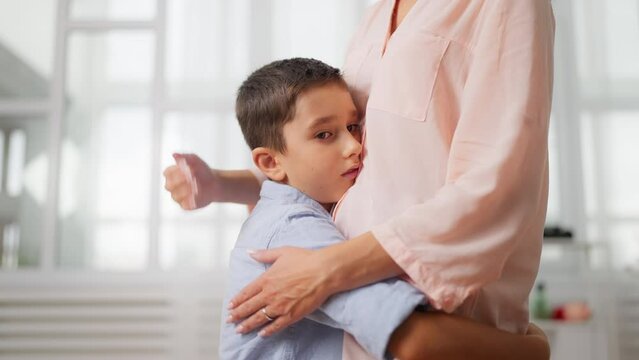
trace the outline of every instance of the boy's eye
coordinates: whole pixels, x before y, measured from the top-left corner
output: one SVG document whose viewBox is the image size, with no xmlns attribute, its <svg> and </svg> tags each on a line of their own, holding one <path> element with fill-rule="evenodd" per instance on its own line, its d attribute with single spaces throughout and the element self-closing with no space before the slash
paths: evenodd
<svg viewBox="0 0 639 360">
<path fill-rule="evenodd" d="M 321 132 L 317 134 L 316 133 L 316 138 L 323 140 L 328 139 L 332 134 L 329 132 Z"/>
</svg>

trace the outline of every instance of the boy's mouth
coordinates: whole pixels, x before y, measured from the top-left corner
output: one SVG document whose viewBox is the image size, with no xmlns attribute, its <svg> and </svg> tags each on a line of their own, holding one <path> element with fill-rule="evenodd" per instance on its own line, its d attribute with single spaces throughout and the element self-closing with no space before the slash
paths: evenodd
<svg viewBox="0 0 639 360">
<path fill-rule="evenodd" d="M 359 171 L 360 166 L 359 164 L 352 167 L 341 175 L 341 176 L 345 177 L 349 179 L 354 179 L 357 175 Z"/>
</svg>

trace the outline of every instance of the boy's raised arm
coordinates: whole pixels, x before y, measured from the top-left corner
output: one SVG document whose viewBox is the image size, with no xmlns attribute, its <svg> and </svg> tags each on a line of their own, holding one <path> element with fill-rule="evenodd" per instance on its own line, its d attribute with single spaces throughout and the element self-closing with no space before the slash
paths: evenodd
<svg viewBox="0 0 639 360">
<path fill-rule="evenodd" d="M 249 170 L 220 170 L 211 168 L 195 154 L 173 154 L 176 162 L 185 164 L 182 169 L 178 164 L 167 167 L 163 174 L 165 178 L 165 187 L 171 194 L 173 200 L 186 210 L 191 210 L 204 207 L 213 202 L 224 202 L 254 205 L 259 198 L 260 187 L 262 179 L 258 178 L 256 172 Z"/>
</svg>

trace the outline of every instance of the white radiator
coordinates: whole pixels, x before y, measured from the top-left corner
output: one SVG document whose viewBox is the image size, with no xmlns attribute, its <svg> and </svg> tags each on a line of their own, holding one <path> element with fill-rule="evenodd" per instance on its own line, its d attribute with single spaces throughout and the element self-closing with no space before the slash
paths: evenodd
<svg viewBox="0 0 639 360">
<path fill-rule="evenodd" d="M 617 313 L 617 335 L 619 355 L 619 360 L 635 360 L 639 359 L 639 274 L 635 274 L 634 276 L 626 278 L 620 281 L 616 287 L 617 299 L 616 309 Z"/>
<path fill-rule="evenodd" d="M 219 275 L 209 274 L 190 275 L 158 274 L 122 275 L 63 273 L 48 274 L 34 273 L 0 273 L 0 359 L 50 360 L 59 359 L 152 359 L 156 360 L 167 359 L 217 359 L 217 346 L 223 283 Z"/>
<path fill-rule="evenodd" d="M 133 360 L 183 360 L 216 359 L 224 276 L 220 273 L 187 274 L 160 273 L 127 275 L 74 273 L 0 272 L 0 360 L 100 360 L 104 359 Z M 570 342 L 565 356 L 555 353 L 553 359 L 561 360 L 577 358 L 620 360 L 639 360 L 639 281 L 634 278 L 625 280 L 613 279 L 592 281 L 590 292 L 598 295 L 589 299 L 596 310 L 595 321 L 588 325 L 550 326 L 549 336 L 561 332 L 577 333 L 578 342 Z M 572 280 L 568 283 L 552 281 L 547 285 L 554 293 L 574 300 L 576 294 L 559 292 L 577 284 Z M 613 315 L 606 321 L 608 307 Z M 610 340 L 600 342 L 600 334 Z M 577 350 L 590 355 L 583 358 Z M 611 349 L 606 351 L 608 341 Z"/>
</svg>

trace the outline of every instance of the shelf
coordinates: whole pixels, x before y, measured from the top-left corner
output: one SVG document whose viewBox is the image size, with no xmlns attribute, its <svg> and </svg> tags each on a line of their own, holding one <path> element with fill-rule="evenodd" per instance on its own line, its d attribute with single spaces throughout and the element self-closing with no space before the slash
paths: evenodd
<svg viewBox="0 0 639 360">
<path fill-rule="evenodd" d="M 589 329 L 594 325 L 594 321 L 591 319 L 583 321 L 566 321 L 558 320 L 536 319 L 531 319 L 531 322 L 535 324 L 545 331 L 555 331 L 561 329 Z"/>
</svg>

